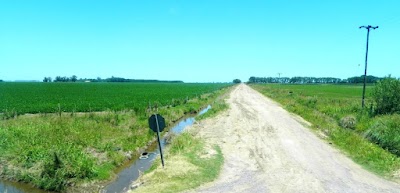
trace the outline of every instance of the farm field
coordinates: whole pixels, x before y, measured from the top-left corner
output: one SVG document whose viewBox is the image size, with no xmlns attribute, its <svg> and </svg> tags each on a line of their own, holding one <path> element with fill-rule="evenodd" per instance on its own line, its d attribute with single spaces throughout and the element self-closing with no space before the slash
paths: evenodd
<svg viewBox="0 0 400 193">
<path fill-rule="evenodd" d="M 390 178 L 399 174 L 396 174 L 400 168 L 400 114 L 384 115 L 377 115 L 374 110 L 374 102 L 371 96 L 373 85 L 367 86 L 365 109 L 361 108 L 362 85 L 289 85 L 267 84 L 253 84 L 252 87 L 267 96 L 277 101 L 286 109 L 301 116 L 312 124 L 312 128 L 320 137 L 324 138 L 332 143 L 347 154 L 354 160 L 368 169 L 374 172 Z"/>
<path fill-rule="evenodd" d="M 42 113 L 59 112 L 59 106 L 63 112 L 83 112 L 113 110 L 120 110 L 133 109 L 137 111 L 142 110 L 149 106 L 149 103 L 153 105 L 157 104 L 161 106 L 178 104 L 187 98 L 191 98 L 220 89 L 230 84 L 195 84 L 173 83 L 0 83 L 0 112 L 16 112 L 17 114 L 32 113 Z"/>
<path fill-rule="evenodd" d="M 186 114 L 196 112 L 201 108 L 220 100 L 219 96 L 229 91 L 229 84 L 153 84 L 131 83 L 49 83 L 0 83 L 1 90 L 0 99 L 3 112 L 0 116 L 0 177 L 14 181 L 20 181 L 31 184 L 42 189 L 58 191 L 64 190 L 71 186 L 78 186 L 81 191 L 95 191 L 99 185 L 115 177 L 114 170 L 136 155 L 143 148 L 155 139 L 155 134 L 149 130 L 147 119 L 153 113 L 157 112 L 164 116 L 168 127 Z M 61 112 L 58 112 L 58 102 L 61 106 Z"/>
</svg>

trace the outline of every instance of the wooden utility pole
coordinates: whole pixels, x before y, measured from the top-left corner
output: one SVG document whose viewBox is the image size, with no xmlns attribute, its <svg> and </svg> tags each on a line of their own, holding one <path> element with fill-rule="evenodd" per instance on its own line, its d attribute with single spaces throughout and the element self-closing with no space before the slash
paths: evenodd
<svg viewBox="0 0 400 193">
<path fill-rule="evenodd" d="M 365 101 L 364 103 L 365 97 L 366 84 L 367 76 L 366 78 L 367 74 L 367 65 L 368 53 L 369 37 L 369 33 L 371 28 L 375 30 L 376 29 L 380 26 L 378 26 L 374 27 L 370 25 L 366 26 L 361 26 L 359 27 L 360 29 L 363 28 L 367 29 L 367 39 L 366 50 L 365 65 L 364 82 L 363 88 L 362 103 L 362 108 L 366 107 L 365 106 Z"/>
</svg>

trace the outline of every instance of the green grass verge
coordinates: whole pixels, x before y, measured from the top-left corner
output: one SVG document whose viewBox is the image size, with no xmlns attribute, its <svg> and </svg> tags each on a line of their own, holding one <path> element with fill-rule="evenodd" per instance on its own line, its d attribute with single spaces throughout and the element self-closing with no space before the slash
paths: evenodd
<svg viewBox="0 0 400 193">
<path fill-rule="evenodd" d="M 336 146 L 344 152 L 356 162 L 360 164 L 369 170 L 386 177 L 400 179 L 394 174 L 400 171 L 400 159 L 396 154 L 396 149 L 391 149 L 387 147 L 399 147 L 400 120 L 398 115 L 373 116 L 372 108 L 361 109 L 361 99 L 362 87 L 354 85 L 353 86 L 343 85 L 284 85 L 258 84 L 250 86 L 263 94 L 277 101 L 286 109 L 301 116 L 312 124 L 312 129 L 323 135 Z M 367 96 L 366 104 L 370 107 L 372 103 L 371 99 Z M 370 91 L 372 86 L 367 87 L 367 95 Z"/>
</svg>

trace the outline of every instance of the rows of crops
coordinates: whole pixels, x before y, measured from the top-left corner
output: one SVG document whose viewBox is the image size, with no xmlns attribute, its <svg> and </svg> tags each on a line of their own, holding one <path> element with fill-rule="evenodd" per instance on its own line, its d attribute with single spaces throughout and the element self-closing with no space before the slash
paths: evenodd
<svg viewBox="0 0 400 193">
<path fill-rule="evenodd" d="M 183 100 L 187 98 L 191 98 L 220 89 L 230 84 L 202 84 L 148 83 L 0 83 L 0 112 L 13 111 L 19 114 L 28 113 L 38 113 L 57 112 L 60 106 L 62 111 L 69 112 L 75 111 L 79 112 L 134 109 L 135 110 L 146 108 L 150 104 L 168 105 L 176 101 Z"/>
</svg>

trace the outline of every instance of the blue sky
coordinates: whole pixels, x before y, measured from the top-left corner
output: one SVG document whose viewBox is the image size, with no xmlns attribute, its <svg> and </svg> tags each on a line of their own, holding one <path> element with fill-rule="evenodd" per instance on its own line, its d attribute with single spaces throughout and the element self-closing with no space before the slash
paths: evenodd
<svg viewBox="0 0 400 193">
<path fill-rule="evenodd" d="M 54 77 L 58 75 L 92 78 L 100 77 L 105 78 L 113 76 L 142 79 L 182 80 L 186 82 L 226 82 L 238 78 L 246 81 L 251 76 L 278 76 L 278 72 L 287 77 L 300 76 L 334 77 L 345 78 L 363 74 L 367 30 L 357 28 L 362 25 L 379 25 L 379 29 L 371 31 L 368 67 L 368 74 L 383 76 L 390 75 L 400 78 L 400 0 L 337 0 L 333 1 L 245 0 L 241 1 L 229 0 L 183 0 L 179 1 L 126 0 L 105 1 L 97 0 L 46 0 L 0 0 L 0 80 L 42 80 L 44 76 Z"/>
</svg>

